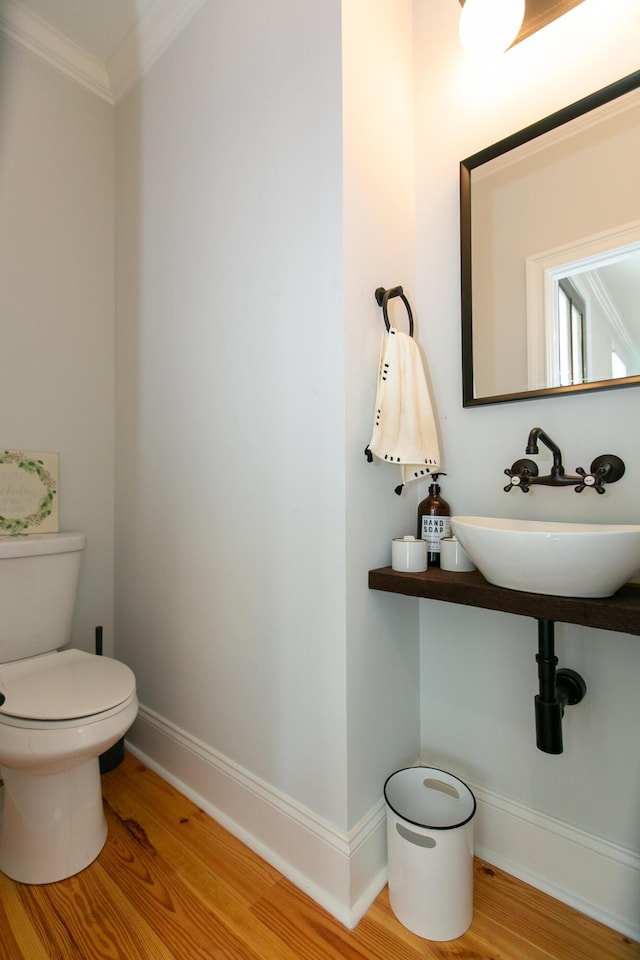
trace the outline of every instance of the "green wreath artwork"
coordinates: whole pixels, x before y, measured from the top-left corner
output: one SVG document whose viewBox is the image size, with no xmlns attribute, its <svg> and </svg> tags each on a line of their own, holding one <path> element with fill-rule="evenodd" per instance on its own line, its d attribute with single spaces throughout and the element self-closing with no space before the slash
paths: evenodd
<svg viewBox="0 0 640 960">
<path fill-rule="evenodd" d="M 39 502 L 36 510 L 27 516 L 16 518 L 7 518 L 0 515 L 0 530 L 7 534 L 21 534 L 33 526 L 39 526 L 51 515 L 54 498 L 57 492 L 55 480 L 49 471 L 45 468 L 42 460 L 26 459 L 22 453 L 4 450 L 0 455 L 0 464 L 15 463 L 18 468 L 30 474 L 36 474 L 47 491 Z"/>
</svg>

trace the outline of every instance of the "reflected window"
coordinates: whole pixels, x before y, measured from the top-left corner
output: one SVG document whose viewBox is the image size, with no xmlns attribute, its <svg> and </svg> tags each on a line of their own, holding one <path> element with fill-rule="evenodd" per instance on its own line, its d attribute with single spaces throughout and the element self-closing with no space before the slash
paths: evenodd
<svg viewBox="0 0 640 960">
<path fill-rule="evenodd" d="M 616 350 L 612 350 L 611 355 L 611 370 L 613 378 L 623 378 L 628 375 L 627 366 L 619 355 Z"/>
<path fill-rule="evenodd" d="M 574 286 L 568 278 L 561 278 L 558 283 L 558 339 L 560 386 L 586 382 L 587 378 L 585 348 L 585 334 L 586 312 L 585 303 Z"/>
</svg>

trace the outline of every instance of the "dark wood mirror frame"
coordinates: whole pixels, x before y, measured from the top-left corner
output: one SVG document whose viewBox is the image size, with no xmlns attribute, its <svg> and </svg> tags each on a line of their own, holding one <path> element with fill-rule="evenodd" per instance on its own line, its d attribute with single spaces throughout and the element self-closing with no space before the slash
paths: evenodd
<svg viewBox="0 0 640 960">
<path fill-rule="evenodd" d="M 460 163 L 460 221 L 461 277 L 463 407 L 570 394 L 605 389 L 611 389 L 640 384 L 640 375 L 612 380 L 607 380 L 476 398 L 474 394 L 471 225 L 471 171 L 483 164 L 524 144 L 633 90 L 640 88 L 640 74 L 639 70 L 476 153 Z"/>
</svg>

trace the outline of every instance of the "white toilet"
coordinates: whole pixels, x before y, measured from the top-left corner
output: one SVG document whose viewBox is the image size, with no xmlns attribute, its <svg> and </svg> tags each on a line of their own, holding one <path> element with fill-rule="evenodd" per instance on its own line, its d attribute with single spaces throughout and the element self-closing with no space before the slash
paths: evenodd
<svg viewBox="0 0 640 960">
<path fill-rule="evenodd" d="M 0 793 L 0 870 L 14 880 L 31 884 L 49 883 L 69 877 L 88 866 L 101 851 L 107 836 L 100 781 L 99 756 L 118 741 L 134 721 L 138 708 L 134 674 L 127 666 L 115 660 L 74 649 L 58 650 L 69 642 L 85 534 L 63 533 L 0 538 L 0 777 L 4 783 Z"/>
</svg>

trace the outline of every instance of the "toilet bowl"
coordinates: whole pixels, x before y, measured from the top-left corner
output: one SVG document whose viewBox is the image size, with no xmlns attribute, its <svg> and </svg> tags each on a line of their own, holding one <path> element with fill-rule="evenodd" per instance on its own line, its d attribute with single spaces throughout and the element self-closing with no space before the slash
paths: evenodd
<svg viewBox="0 0 640 960">
<path fill-rule="evenodd" d="M 120 740 L 136 718 L 138 706 L 134 673 L 123 663 L 75 649 L 59 650 L 51 647 L 51 635 L 60 643 L 61 628 L 53 622 L 62 611 L 70 626 L 68 587 L 74 596 L 84 535 L 47 535 L 53 539 L 42 542 L 46 537 L 21 538 L 21 544 L 0 539 L 0 779 L 0 870 L 16 881 L 32 884 L 50 883 L 71 876 L 88 866 L 99 854 L 108 835 L 101 790 L 99 756 Z M 11 603 L 4 604 L 7 585 L 12 597 L 29 598 L 29 609 L 19 626 L 11 616 Z M 16 655 L 21 648 L 29 654 L 20 660 Z M 52 561 L 61 557 L 65 571 Z M 38 597 L 39 609 L 33 610 L 33 597 Z M 15 566 L 17 560 L 25 561 L 17 572 Z"/>
<path fill-rule="evenodd" d="M 97 857 L 107 838 L 107 823 L 104 815 L 98 756 L 121 738 L 135 718 L 138 707 L 133 673 L 123 663 L 75 650 L 46 654 L 0 667 L 0 693 L 6 698 L 0 709 L 0 776 L 4 782 L 0 831 L 0 870 L 16 881 L 33 884 L 54 882 L 81 871 Z M 87 713 L 87 704 L 91 698 L 96 712 Z"/>
</svg>

